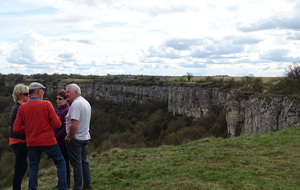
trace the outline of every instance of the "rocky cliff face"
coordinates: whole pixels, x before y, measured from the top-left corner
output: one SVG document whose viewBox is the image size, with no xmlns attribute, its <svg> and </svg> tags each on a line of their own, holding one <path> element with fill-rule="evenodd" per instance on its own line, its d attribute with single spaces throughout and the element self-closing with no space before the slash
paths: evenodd
<svg viewBox="0 0 300 190">
<path fill-rule="evenodd" d="M 79 84 L 82 90 L 82 96 L 98 99 L 104 99 L 111 102 L 122 103 L 129 105 L 135 103 L 158 102 L 165 103 L 169 111 L 175 114 L 180 114 L 198 118 L 206 116 L 216 107 L 222 110 L 225 115 L 227 123 L 228 135 L 233 136 L 265 132 L 283 129 L 300 124 L 300 100 L 287 97 L 277 98 L 279 97 L 269 97 L 265 98 L 255 97 L 247 97 L 243 98 L 239 97 L 237 90 L 232 90 L 228 92 L 215 88 L 204 88 L 197 86 L 174 86 L 162 83 L 154 84 L 148 84 L 102 83 L 83 83 Z M 58 90 L 64 88 L 68 84 L 64 83 L 46 83 L 47 91 L 47 95 L 50 96 Z"/>
<path fill-rule="evenodd" d="M 292 98 L 285 97 L 281 98 L 272 97 L 264 98 L 252 97 L 248 99 L 236 100 L 230 100 L 225 103 L 224 109 L 226 116 L 227 125 L 228 133 L 232 136 L 265 132 L 284 129 L 292 126 L 299 125 L 300 117 L 300 101 Z"/>
<path fill-rule="evenodd" d="M 300 124 L 300 100 L 286 97 L 281 98 L 273 97 L 264 98 L 254 97 L 240 98 L 237 90 L 226 92 L 216 88 L 183 87 L 169 87 L 168 106 L 168 110 L 174 113 L 181 114 L 198 118 L 205 116 L 210 113 L 215 106 L 222 108 L 226 118 L 227 124 L 227 128 L 229 136 L 234 136 L 257 133 L 266 132 L 283 129 Z"/>
</svg>

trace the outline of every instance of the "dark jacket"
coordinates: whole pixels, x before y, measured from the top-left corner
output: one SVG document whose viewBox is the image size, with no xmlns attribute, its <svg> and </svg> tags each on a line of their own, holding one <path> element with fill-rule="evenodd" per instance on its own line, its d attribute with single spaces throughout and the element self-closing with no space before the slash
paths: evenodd
<svg viewBox="0 0 300 190">
<path fill-rule="evenodd" d="M 13 125 L 16 118 L 17 113 L 20 105 L 17 101 L 13 106 L 10 113 L 10 117 L 9 121 L 10 125 L 10 131 L 9 138 L 16 138 L 25 140 L 25 135 L 23 134 L 15 133 L 13 130 Z"/>
<path fill-rule="evenodd" d="M 65 144 L 65 138 L 67 134 L 66 134 L 65 117 L 67 114 L 70 108 L 69 104 L 67 102 L 66 104 L 58 108 L 56 114 L 57 112 L 57 115 L 60 119 L 62 124 L 60 128 L 55 128 L 54 131 L 56 139 L 58 144 L 63 145 Z"/>
</svg>

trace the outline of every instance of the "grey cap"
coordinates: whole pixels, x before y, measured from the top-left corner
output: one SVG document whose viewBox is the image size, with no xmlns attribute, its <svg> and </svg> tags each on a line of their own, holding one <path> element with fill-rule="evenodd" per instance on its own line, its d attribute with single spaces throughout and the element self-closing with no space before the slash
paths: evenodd
<svg viewBox="0 0 300 190">
<path fill-rule="evenodd" d="M 46 87 L 41 84 L 37 82 L 32 82 L 29 86 L 29 90 L 38 89 L 46 89 Z"/>
</svg>

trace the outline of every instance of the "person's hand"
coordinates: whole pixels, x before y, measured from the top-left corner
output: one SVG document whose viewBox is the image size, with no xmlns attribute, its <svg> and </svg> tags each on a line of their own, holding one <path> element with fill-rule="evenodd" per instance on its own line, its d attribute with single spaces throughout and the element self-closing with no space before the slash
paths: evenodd
<svg viewBox="0 0 300 190">
<path fill-rule="evenodd" d="M 65 140 L 67 143 L 70 143 L 71 139 L 67 136 L 66 135 Z"/>
</svg>

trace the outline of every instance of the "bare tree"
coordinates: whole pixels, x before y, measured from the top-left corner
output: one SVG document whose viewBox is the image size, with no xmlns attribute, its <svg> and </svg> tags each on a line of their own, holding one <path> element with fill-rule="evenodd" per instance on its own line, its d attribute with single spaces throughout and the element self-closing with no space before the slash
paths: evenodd
<svg viewBox="0 0 300 190">
<path fill-rule="evenodd" d="M 186 76 L 187 76 L 188 81 L 190 81 L 193 76 L 194 75 L 190 72 L 187 72 Z"/>
<path fill-rule="evenodd" d="M 289 65 L 286 69 L 286 76 L 288 81 L 294 83 L 299 83 L 300 81 L 300 62 L 294 62 L 293 64 Z"/>
</svg>

